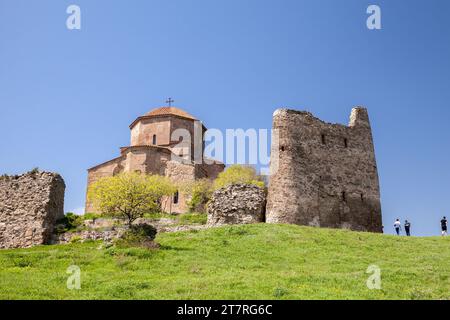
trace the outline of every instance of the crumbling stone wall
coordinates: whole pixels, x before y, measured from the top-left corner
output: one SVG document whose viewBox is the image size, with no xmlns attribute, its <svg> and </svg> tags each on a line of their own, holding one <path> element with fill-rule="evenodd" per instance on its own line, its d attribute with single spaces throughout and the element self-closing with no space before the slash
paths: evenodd
<svg viewBox="0 0 450 320">
<path fill-rule="evenodd" d="M 229 224 L 244 224 L 264 222 L 265 207 L 266 201 L 266 196 L 264 190 L 254 185 L 237 184 L 235 185 L 230 185 L 214 192 L 207 208 L 208 214 L 207 225 L 209 226 Z"/>
<path fill-rule="evenodd" d="M 64 217 L 64 200 L 65 184 L 61 176 L 58 174 L 46 172 L 32 172 L 18 176 L 4 176 L 0 177 L 0 248 L 20 248 L 49 243 L 51 239 L 55 222 Z"/>
<path fill-rule="evenodd" d="M 278 223 L 289 223 L 322 227 L 343 228 L 362 231 L 382 232 L 381 207 L 378 174 L 370 123 L 366 108 L 357 107 L 352 110 L 349 126 L 325 123 L 308 112 L 283 109 L 275 111 L 273 119 L 273 128 L 278 130 L 279 144 L 272 144 L 271 157 L 271 174 L 268 193 L 267 222 Z"/>
</svg>

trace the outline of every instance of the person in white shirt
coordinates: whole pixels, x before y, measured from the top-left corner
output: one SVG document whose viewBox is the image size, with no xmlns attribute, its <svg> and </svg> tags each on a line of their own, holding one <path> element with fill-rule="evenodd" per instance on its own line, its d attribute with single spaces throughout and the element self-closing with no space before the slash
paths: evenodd
<svg viewBox="0 0 450 320">
<path fill-rule="evenodd" d="M 397 219 L 394 224 L 395 232 L 396 230 L 397 235 L 400 235 L 401 225 L 401 223 L 399 219 Z"/>
</svg>

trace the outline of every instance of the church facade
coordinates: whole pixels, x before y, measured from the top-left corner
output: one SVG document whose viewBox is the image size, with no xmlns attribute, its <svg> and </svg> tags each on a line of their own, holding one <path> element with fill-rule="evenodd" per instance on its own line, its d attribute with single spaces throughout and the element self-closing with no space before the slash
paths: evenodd
<svg viewBox="0 0 450 320">
<path fill-rule="evenodd" d="M 175 107 L 170 106 L 155 109 L 142 116 L 138 117 L 130 126 L 131 134 L 131 141 L 129 146 L 120 148 L 120 156 L 88 169 L 88 176 L 87 189 L 100 178 L 113 176 L 123 172 L 136 172 L 148 174 L 156 174 L 168 177 L 177 184 L 203 178 L 214 179 L 224 170 L 224 164 L 203 159 L 203 135 L 206 129 L 197 119 L 185 111 Z M 173 196 L 162 201 L 162 210 L 169 213 L 182 213 L 187 211 L 186 196 L 181 193 L 177 192 Z M 97 211 L 91 202 L 86 198 L 85 212 L 94 213 Z M 195 149 L 196 145 L 201 147 Z"/>
</svg>

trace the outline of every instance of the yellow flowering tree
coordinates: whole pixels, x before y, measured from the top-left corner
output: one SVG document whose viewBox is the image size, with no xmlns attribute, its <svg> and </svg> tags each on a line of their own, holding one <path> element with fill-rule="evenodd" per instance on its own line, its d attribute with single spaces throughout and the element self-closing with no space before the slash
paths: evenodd
<svg viewBox="0 0 450 320">
<path fill-rule="evenodd" d="M 176 192 L 176 188 L 168 178 L 157 175 L 149 175 L 137 173 L 122 173 L 112 177 L 105 177 L 92 184 L 88 192 L 88 198 L 100 212 L 105 215 L 118 218 L 125 219 L 130 227 L 134 220 L 141 217 L 146 213 L 159 210 L 162 197 L 172 195 Z"/>
<path fill-rule="evenodd" d="M 241 165 L 231 165 L 224 171 L 219 174 L 217 178 L 214 182 L 214 188 L 215 190 L 234 184 L 250 184 L 255 185 L 261 188 L 264 188 L 265 184 L 261 177 L 257 175 L 256 171 L 253 167 Z"/>
<path fill-rule="evenodd" d="M 185 183 L 182 187 L 182 192 L 188 196 L 189 200 L 186 202 L 190 212 L 205 212 L 205 207 L 211 196 L 213 191 L 212 188 L 212 182 L 208 179 L 201 179 L 192 181 Z"/>
</svg>

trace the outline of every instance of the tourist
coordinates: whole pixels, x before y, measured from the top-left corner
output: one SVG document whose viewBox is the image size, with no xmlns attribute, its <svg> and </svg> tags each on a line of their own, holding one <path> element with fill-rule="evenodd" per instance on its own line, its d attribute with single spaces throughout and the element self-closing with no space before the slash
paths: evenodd
<svg viewBox="0 0 450 320">
<path fill-rule="evenodd" d="M 407 220 L 405 220 L 404 227 L 406 235 L 406 236 L 410 236 L 410 231 L 411 223 Z"/>
<path fill-rule="evenodd" d="M 395 224 L 394 222 L 394 227 L 397 234 L 398 235 L 400 235 L 401 225 L 400 221 L 398 220 L 400 219 L 396 219 Z"/>
<path fill-rule="evenodd" d="M 447 234 L 447 225 L 448 223 L 446 218 L 445 215 L 441 221 L 442 236 L 446 236 Z"/>
</svg>

